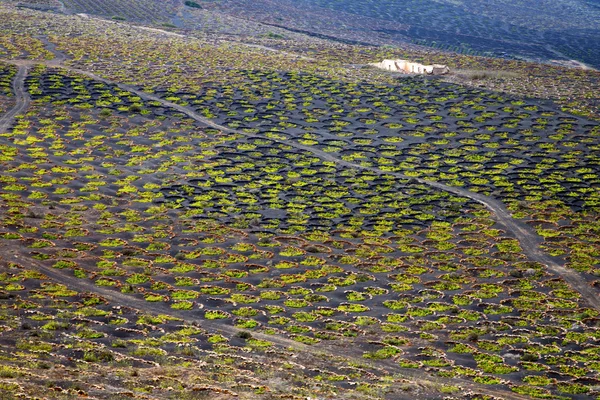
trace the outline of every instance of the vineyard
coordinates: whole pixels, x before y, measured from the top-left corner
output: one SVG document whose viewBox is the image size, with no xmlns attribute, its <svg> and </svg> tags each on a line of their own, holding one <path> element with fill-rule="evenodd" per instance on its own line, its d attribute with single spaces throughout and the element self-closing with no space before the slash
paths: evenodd
<svg viewBox="0 0 600 400">
<path fill-rule="evenodd" d="M 600 197 L 600 126 L 592 110 L 598 72 L 407 49 L 391 49 L 332 43 L 312 37 L 297 39 L 257 36 L 238 41 L 207 33 L 202 38 L 141 29 L 123 23 L 2 6 L 0 93 L 0 339 L 0 398 L 275 399 L 600 399 Z M 412 59 L 444 62 L 457 71 L 444 80 L 393 74 L 359 65 L 370 60 L 406 54 Z M 105 15 L 141 20 L 160 14 L 141 2 L 101 4 Z M 570 98 L 557 103 L 530 96 L 553 89 Z M 496 77 L 468 77 L 485 67 L 504 72 Z M 552 88 L 540 85 L 559 77 Z M 575 108 L 580 98 L 589 108 Z"/>
<path fill-rule="evenodd" d="M 144 0 L 131 0 L 127 1 L 117 0 L 105 0 L 100 2 L 89 0 L 64 0 L 64 5 L 70 12 L 98 15 L 110 18 L 121 18 L 130 21 L 135 22 L 154 23 L 158 24 L 163 23 L 170 23 L 179 2 L 175 0 L 167 0 L 159 2 Z"/>
<path fill-rule="evenodd" d="M 482 1 L 478 0 L 425 2 L 419 1 L 355 1 L 321 0 L 279 1 L 275 3 L 266 1 L 229 0 L 223 3 L 223 8 L 238 16 L 249 15 L 256 20 L 280 26 L 297 27 L 313 33 L 330 34 L 336 37 L 378 44 L 401 45 L 407 41 L 440 49 L 444 49 L 464 54 L 547 61 L 555 59 L 576 59 L 597 68 L 600 64 L 597 41 L 600 17 L 599 10 L 592 4 L 581 1 L 537 2 L 533 6 L 530 2 Z M 342 29 L 338 21 L 341 17 L 344 24 Z M 560 19 L 559 15 L 569 15 Z M 312 17 L 305 20 L 303 16 Z"/>
</svg>

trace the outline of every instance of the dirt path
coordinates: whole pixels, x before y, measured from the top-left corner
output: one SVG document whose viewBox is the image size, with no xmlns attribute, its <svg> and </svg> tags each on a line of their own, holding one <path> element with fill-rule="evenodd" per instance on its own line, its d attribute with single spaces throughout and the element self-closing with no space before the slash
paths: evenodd
<svg viewBox="0 0 600 400">
<path fill-rule="evenodd" d="M 29 95 L 26 90 L 24 83 L 28 73 L 29 67 L 28 65 L 18 65 L 18 71 L 13 81 L 13 90 L 16 101 L 12 109 L 11 109 L 0 118 L 0 133 L 4 133 L 8 131 L 14 122 L 16 116 L 25 112 L 25 111 L 29 106 L 31 101 Z"/>
<path fill-rule="evenodd" d="M 561 57 L 561 60 L 551 60 L 560 65 L 571 68 L 577 68 L 585 70 L 597 71 L 597 70 L 580 61 L 572 59 L 568 56 L 556 49 L 549 45 L 545 45 L 545 49 L 555 54 L 559 57 Z"/>
<path fill-rule="evenodd" d="M 68 58 L 64 53 L 58 50 L 56 44 L 50 42 L 46 36 L 39 36 L 38 39 L 45 45 L 46 49 L 54 55 L 54 59 L 47 62 L 52 65 L 59 66 L 63 64 Z"/>
<path fill-rule="evenodd" d="M 535 261 L 546 265 L 548 269 L 560 276 L 582 295 L 582 300 L 591 307 L 600 310 L 600 293 L 585 281 L 580 274 L 557 263 L 540 249 L 542 239 L 532 228 L 513 218 L 502 202 L 493 198 L 458 187 L 448 186 L 438 182 L 417 178 L 418 182 L 438 189 L 471 199 L 483 205 L 493 213 L 494 219 L 518 240 L 525 254 L 530 261 Z M 166 107 L 178 110 L 198 122 L 221 131 L 239 134 L 249 137 L 257 137 L 255 135 L 232 129 L 218 124 L 206 118 L 187 108 L 165 100 L 158 97 L 138 90 L 128 85 L 117 84 L 122 89 L 133 92 L 145 100 L 157 101 Z M 313 154 L 324 160 L 333 162 L 343 167 L 370 171 L 380 175 L 391 175 L 401 179 L 415 179 L 399 173 L 390 173 L 374 167 L 368 167 L 345 161 L 313 147 L 283 141 L 273 140 L 279 143 L 285 144 Z M 91 77 L 96 75 L 79 71 Z"/>
<path fill-rule="evenodd" d="M 375 370 L 383 368 L 389 373 L 393 372 L 397 376 L 414 382 L 426 388 L 438 388 L 443 385 L 460 385 L 463 390 L 494 396 L 500 396 L 505 399 L 524 400 L 529 398 L 505 390 L 492 388 L 461 378 L 444 378 L 436 376 L 431 376 L 424 372 L 400 367 L 392 360 L 382 360 L 378 363 L 369 362 L 362 357 L 363 353 L 359 346 L 348 347 L 343 343 L 330 344 L 326 341 L 320 344 L 310 346 L 281 336 L 263 334 L 259 332 L 252 332 L 252 337 L 270 342 L 283 349 L 293 349 L 297 355 L 293 360 L 307 368 L 314 368 L 314 358 L 322 359 L 323 353 L 328 353 L 335 359 L 341 358 L 354 361 L 358 363 L 371 365 Z M 124 294 L 111 288 L 98 286 L 86 279 L 78 279 L 73 277 L 70 270 L 58 269 L 46 266 L 30 257 L 30 249 L 20 245 L 10 246 L 0 243 L 0 261 L 4 260 L 18 263 L 21 260 L 42 273 L 55 282 L 66 284 L 70 289 L 75 290 L 79 293 L 94 293 L 117 305 L 123 305 L 141 312 L 155 314 L 162 313 L 167 314 L 180 318 L 188 324 L 195 324 L 201 328 L 213 333 L 222 333 L 232 337 L 245 330 L 216 321 L 204 319 L 199 311 L 185 311 L 173 309 L 164 303 L 149 303 L 144 300 L 131 295 Z"/>
<path fill-rule="evenodd" d="M 309 152 L 324 160 L 333 162 L 341 166 L 354 169 L 367 170 L 380 175 L 389 175 L 402 179 L 411 179 L 432 187 L 471 199 L 483 205 L 492 212 L 494 219 L 517 239 L 528 259 L 546 265 L 548 269 L 561 277 L 582 295 L 582 301 L 591 307 L 600 310 L 600 293 L 585 281 L 582 276 L 575 271 L 569 269 L 558 263 L 540 249 L 542 239 L 533 229 L 522 222 L 513 218 L 502 202 L 491 197 L 469 191 L 463 188 L 450 186 L 434 181 L 411 177 L 397 173 L 392 173 L 373 167 L 368 167 L 342 160 L 330 154 L 309 146 L 272 139 L 276 142 Z M 226 132 L 238 134 L 248 137 L 257 137 L 256 135 L 250 134 L 220 125 L 204 117 L 187 107 L 181 106 L 140 90 L 132 86 L 111 81 L 90 72 L 65 66 L 59 66 L 69 71 L 77 73 L 108 84 L 113 84 L 126 91 L 134 93 L 146 101 L 156 101 L 169 108 L 174 109 L 202 124 Z M 24 61 L 19 64 L 33 64 L 36 62 Z M 56 62 L 49 62 L 48 66 L 57 66 Z"/>
<path fill-rule="evenodd" d="M 255 48 L 277 53 L 283 55 L 287 56 L 294 59 L 301 59 L 309 61 L 318 61 L 316 58 L 305 56 L 298 54 L 292 53 L 277 49 L 269 47 L 262 45 L 245 43 L 239 42 L 235 42 L 247 47 Z"/>
<path fill-rule="evenodd" d="M 516 238 L 519 242 L 522 248 L 522 252 L 532 261 L 538 262 L 547 266 L 547 268 L 562 278 L 571 285 L 573 289 L 579 292 L 582 296 L 582 300 L 591 307 L 600 310 L 600 292 L 586 282 L 579 273 L 558 263 L 540 248 L 543 240 L 532 228 L 521 221 L 515 220 L 511 215 L 502 202 L 491 197 L 472 192 L 458 187 L 453 187 L 442 184 L 438 182 L 427 181 L 422 179 L 417 179 L 419 182 L 462 196 L 469 198 L 480 203 L 493 213 L 495 220 Z"/>
<path fill-rule="evenodd" d="M 502 202 L 491 197 L 469 191 L 459 187 L 448 186 L 444 184 L 419 178 L 416 179 L 399 173 L 392 173 L 373 167 L 368 167 L 345 161 L 313 147 L 272 139 L 279 143 L 291 146 L 300 150 L 309 152 L 324 160 L 333 162 L 343 167 L 370 171 L 380 175 L 391 175 L 401 179 L 413 179 L 425 185 L 471 199 L 483 205 L 492 212 L 494 219 L 517 239 L 528 259 L 546 265 L 548 269 L 560 276 L 582 295 L 582 300 L 591 307 L 600 310 L 600 293 L 585 281 L 580 274 L 559 264 L 541 250 L 539 246 L 543 240 L 533 229 L 522 222 L 513 218 Z M 174 109 L 207 126 L 226 132 L 240 134 L 249 137 L 257 137 L 256 135 L 250 134 L 220 125 L 186 107 L 181 106 L 158 97 L 141 91 L 128 85 L 117 84 L 121 89 L 131 91 L 146 101 L 158 101 L 164 106 Z M 84 71 L 76 70 L 92 78 L 99 79 L 95 75 Z"/>
<path fill-rule="evenodd" d="M 170 308 L 166 303 L 149 303 L 142 299 L 109 288 L 98 286 L 86 279 L 78 279 L 73 277 L 71 271 L 48 267 L 30 257 L 30 249 L 18 246 L 2 251 L 3 256 L 13 261 L 26 260 L 27 265 L 33 267 L 56 282 L 64 283 L 70 288 L 82 293 L 95 293 L 115 304 L 125 305 L 143 312 L 163 313 L 175 316 L 189 323 L 196 322 L 203 328 L 215 332 L 222 332 L 232 336 L 244 330 L 201 317 L 199 311 L 183 311 Z M 252 332 L 253 337 L 271 342 L 285 348 L 293 347 L 297 350 L 304 351 L 310 346 L 283 337 L 268 335 L 257 332 Z"/>
</svg>

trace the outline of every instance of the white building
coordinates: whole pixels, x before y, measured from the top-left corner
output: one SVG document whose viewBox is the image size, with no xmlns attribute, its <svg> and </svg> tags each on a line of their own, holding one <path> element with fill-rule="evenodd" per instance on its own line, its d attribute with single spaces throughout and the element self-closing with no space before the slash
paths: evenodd
<svg viewBox="0 0 600 400">
<path fill-rule="evenodd" d="M 436 64 L 430 65 L 426 65 L 415 63 L 400 59 L 386 59 L 381 62 L 368 64 L 388 71 L 418 74 L 435 75 L 441 75 L 449 73 L 449 68 L 445 65 Z"/>
</svg>

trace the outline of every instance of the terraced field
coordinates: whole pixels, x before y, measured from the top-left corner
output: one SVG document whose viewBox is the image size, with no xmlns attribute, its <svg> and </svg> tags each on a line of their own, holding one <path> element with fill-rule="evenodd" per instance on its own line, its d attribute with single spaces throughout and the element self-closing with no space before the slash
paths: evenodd
<svg viewBox="0 0 600 400">
<path fill-rule="evenodd" d="M 390 45 L 403 47 L 410 43 L 436 49 L 470 55 L 478 55 L 561 63 L 577 61 L 598 69 L 600 64 L 597 41 L 599 30 L 600 11 L 596 2 L 581 0 L 539 1 L 535 3 L 520 1 L 442 0 L 429 2 L 415 1 L 363 1 L 359 2 L 348 0 L 257 1 L 237 0 L 186 2 L 176 1 L 137 0 L 133 1 L 111 0 L 100 2 L 85 0 L 39 0 L 31 1 L 3 0 L 6 2 L 36 9 L 46 9 L 65 14 L 83 13 L 115 20 L 231 35 L 257 36 L 281 39 L 297 38 L 297 33 L 354 44 Z"/>
<path fill-rule="evenodd" d="M 130 1 L 125 2 L 117 0 L 112 0 L 97 2 L 86 0 L 67 0 L 63 2 L 67 9 L 72 12 L 90 14 L 103 16 L 111 18 L 121 18 L 137 22 L 154 23 L 167 23 L 171 21 L 171 17 L 176 11 L 177 2 L 173 1 L 153 2 L 144 0 Z"/>
<path fill-rule="evenodd" d="M 254 47 L 214 46 L 142 36 L 133 46 L 103 50 L 101 38 L 87 42 L 84 35 L 64 44 L 52 36 L 29 39 L 38 49 L 33 57 L 20 40 L 0 68 L 4 109 L 0 132 L 0 375 L 0 397 L 97 398 L 231 398 L 592 399 L 600 396 L 598 186 L 598 123 L 542 102 L 416 77 L 373 78 L 368 70 L 362 82 L 353 71 L 337 75 L 327 61 L 289 60 L 289 54 L 262 56 Z M 175 85 L 161 80 L 161 69 L 144 69 L 170 44 L 168 69 L 189 77 Z M 205 64 L 187 64 L 186 48 L 205 48 Z M 147 43 L 156 43 L 145 62 L 133 63 L 129 60 Z M 234 52 L 241 57 L 227 67 L 225 60 Z"/>
<path fill-rule="evenodd" d="M 540 60 L 565 59 L 575 59 L 595 67 L 599 66 L 597 41 L 599 13 L 596 3 L 575 0 L 531 3 L 522 1 L 482 1 L 478 0 L 448 1 L 444 0 L 427 2 L 417 1 L 345 1 L 334 0 L 266 1 L 229 0 L 223 2 L 222 7 L 237 16 L 246 16 L 255 20 L 278 26 L 284 26 L 310 33 L 330 35 L 346 40 L 379 44 L 397 45 L 409 41 L 429 47 L 453 51 L 465 54 L 479 54 Z"/>
</svg>

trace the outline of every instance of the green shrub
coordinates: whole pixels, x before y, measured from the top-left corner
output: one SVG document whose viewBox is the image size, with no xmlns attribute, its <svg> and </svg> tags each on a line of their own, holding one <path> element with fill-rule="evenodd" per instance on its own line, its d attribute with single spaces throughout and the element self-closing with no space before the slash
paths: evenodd
<svg viewBox="0 0 600 400">
<path fill-rule="evenodd" d="M 225 319 L 229 317 L 228 313 L 218 310 L 207 310 L 205 313 L 204 317 L 207 319 L 211 320 L 218 319 Z"/>
<path fill-rule="evenodd" d="M 385 359 L 393 357 L 403 352 L 399 349 L 395 347 L 391 346 L 387 346 L 374 352 L 370 352 L 363 354 L 364 359 L 365 358 L 374 359 Z"/>
<path fill-rule="evenodd" d="M 147 282 L 150 278 L 146 275 L 137 273 L 132 275 L 125 281 L 129 284 L 134 285 L 141 284 Z"/>
<path fill-rule="evenodd" d="M 1 367 L 0 365 L 0 378 L 15 378 L 23 375 L 23 373 L 16 368 L 11 367 L 2 365 Z"/>
<path fill-rule="evenodd" d="M 183 3 L 187 6 L 192 8 L 196 8 L 200 9 L 202 8 L 197 2 L 189 0 L 187 0 Z"/>
<path fill-rule="evenodd" d="M 181 310 L 190 310 L 194 307 L 194 303 L 190 301 L 180 301 L 173 303 L 171 306 L 172 309 Z"/>
<path fill-rule="evenodd" d="M 53 266 L 53 268 L 61 269 L 68 268 L 72 268 L 77 266 L 77 263 L 73 261 L 69 260 L 59 260 L 61 261 L 57 261 Z"/>
</svg>

